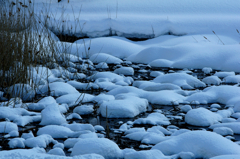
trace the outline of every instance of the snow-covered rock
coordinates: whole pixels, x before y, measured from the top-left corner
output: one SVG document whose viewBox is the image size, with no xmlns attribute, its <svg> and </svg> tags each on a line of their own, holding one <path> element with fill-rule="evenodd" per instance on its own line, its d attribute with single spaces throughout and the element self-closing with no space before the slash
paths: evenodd
<svg viewBox="0 0 240 159">
<path fill-rule="evenodd" d="M 90 60 L 94 63 L 99 63 L 104 62 L 108 64 L 119 64 L 123 62 L 122 60 L 109 54 L 103 53 L 97 53 L 99 54 L 95 54 L 90 57 Z"/>
<path fill-rule="evenodd" d="M 66 120 L 64 115 L 62 114 L 61 113 L 59 109 L 59 105 L 57 103 L 53 103 L 49 105 L 41 111 L 42 118 L 41 121 L 40 125 L 60 125 L 66 123 Z"/>
<path fill-rule="evenodd" d="M 124 96 L 115 100 L 108 101 L 104 101 L 100 106 L 100 110 L 101 114 L 103 117 L 112 118 L 132 118 L 141 113 L 145 112 L 148 105 L 148 101 L 146 99 L 142 99 L 138 97 L 132 96 L 127 97 L 125 97 Z"/>
<path fill-rule="evenodd" d="M 202 80 L 205 84 L 210 85 L 220 85 L 221 81 L 221 79 L 220 79 L 216 76 L 210 76 L 206 77 Z"/>
<path fill-rule="evenodd" d="M 132 76 L 134 75 L 134 69 L 131 67 L 121 67 L 119 68 L 114 70 L 114 74 L 115 73 L 122 75 L 121 74 L 123 75 Z"/>
<path fill-rule="evenodd" d="M 183 88 L 184 89 L 190 89 L 202 87 L 206 87 L 206 85 L 202 82 L 196 78 L 190 75 L 183 73 L 171 73 L 173 74 L 168 74 L 156 77 L 153 81 L 153 82 L 160 83 L 171 83 L 179 86 Z"/>
<path fill-rule="evenodd" d="M 117 144 L 110 140 L 105 138 L 99 138 L 95 139 L 87 138 L 88 139 L 83 139 L 78 141 L 74 146 L 72 150 L 71 156 L 81 155 L 86 154 L 91 154 L 93 153 L 102 155 L 105 159 L 113 159 L 122 158 L 122 153 Z"/>
<path fill-rule="evenodd" d="M 170 124 L 169 120 L 164 114 L 158 113 L 152 113 L 148 115 L 147 118 L 139 118 L 133 122 L 135 123 L 133 124 L 142 124 L 157 125 L 168 125 Z"/>
<path fill-rule="evenodd" d="M 174 137 L 168 140 L 162 142 L 154 146 L 152 149 L 157 149 L 161 151 L 164 155 L 171 155 L 176 154 L 182 152 L 189 152 L 193 153 L 195 158 L 210 158 L 215 156 L 224 155 L 230 155 L 236 154 L 234 155 L 240 154 L 240 147 L 235 143 L 215 133 L 210 132 L 206 131 L 190 131 L 192 132 L 187 132 Z"/>
<path fill-rule="evenodd" d="M 185 122 L 188 124 L 196 126 L 209 126 L 222 120 L 222 117 L 218 114 L 212 112 L 204 108 L 199 108 L 195 109 L 189 110 L 185 116 Z"/>
<path fill-rule="evenodd" d="M 215 124 L 211 126 L 210 125 L 210 129 L 213 129 L 219 127 L 226 127 L 232 129 L 233 133 L 236 134 L 240 134 L 240 122 L 231 122 L 227 123 L 223 123 Z"/>
</svg>

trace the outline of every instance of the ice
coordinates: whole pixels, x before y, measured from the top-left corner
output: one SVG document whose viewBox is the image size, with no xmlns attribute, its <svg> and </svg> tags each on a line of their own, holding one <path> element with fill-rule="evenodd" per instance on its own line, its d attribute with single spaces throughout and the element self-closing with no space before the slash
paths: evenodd
<svg viewBox="0 0 240 159">
<path fill-rule="evenodd" d="M 106 159 L 113 159 L 122 158 L 122 152 L 119 148 L 117 144 L 110 140 L 105 138 L 96 138 L 90 139 L 92 138 L 86 138 L 88 139 L 83 139 L 78 141 L 74 146 L 72 151 L 71 156 L 81 155 L 86 154 L 91 154 L 93 153 L 101 155 Z"/>
<path fill-rule="evenodd" d="M 152 149 L 157 149 L 161 151 L 165 155 L 171 155 L 176 154 L 182 152 L 189 152 L 193 153 L 195 158 L 210 158 L 215 156 L 224 155 L 240 154 L 240 148 L 238 145 L 231 141 L 215 133 L 210 132 L 206 131 L 190 131 L 192 132 L 187 132 L 171 138 L 168 140 L 162 142 L 154 146 Z"/>
<path fill-rule="evenodd" d="M 189 110 L 185 116 L 185 122 L 188 124 L 196 126 L 209 126 L 215 124 L 213 123 L 217 123 L 222 120 L 222 117 L 218 114 L 212 112 L 204 108 L 199 108 L 195 109 Z"/>
<path fill-rule="evenodd" d="M 210 125 L 210 129 L 213 129 L 219 127 L 226 127 L 232 129 L 233 133 L 236 134 L 240 134 L 240 122 L 231 122 L 227 123 L 223 123 L 215 124 L 211 126 Z"/>
</svg>

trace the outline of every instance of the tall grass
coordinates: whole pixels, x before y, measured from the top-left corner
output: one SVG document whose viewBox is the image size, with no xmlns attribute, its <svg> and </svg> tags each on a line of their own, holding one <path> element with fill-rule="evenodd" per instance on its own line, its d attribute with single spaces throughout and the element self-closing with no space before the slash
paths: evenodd
<svg viewBox="0 0 240 159">
<path fill-rule="evenodd" d="M 11 89 L 11 93 L 7 88 L 18 83 L 23 84 L 33 84 L 31 81 L 33 76 L 31 67 L 32 68 L 38 65 L 43 65 L 49 63 L 56 61 L 55 60 L 57 49 L 55 41 L 51 37 L 51 33 L 41 25 L 42 22 L 38 20 L 38 16 L 35 15 L 34 10 L 34 4 L 29 0 L 22 2 L 16 0 L 13 2 L 8 2 L 1 4 L 0 13 L 0 90 L 5 92 L 9 97 L 15 90 Z M 43 31 L 46 34 L 42 34 Z"/>
</svg>

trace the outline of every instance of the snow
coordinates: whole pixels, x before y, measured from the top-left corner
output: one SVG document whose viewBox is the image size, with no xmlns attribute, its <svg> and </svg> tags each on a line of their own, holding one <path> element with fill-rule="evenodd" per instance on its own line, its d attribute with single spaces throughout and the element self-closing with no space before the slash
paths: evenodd
<svg viewBox="0 0 240 159">
<path fill-rule="evenodd" d="M 210 77 L 206 77 L 202 80 L 205 84 L 210 85 L 220 85 L 221 81 L 217 76 L 208 76 Z"/>
<path fill-rule="evenodd" d="M 48 144 L 49 145 L 51 143 L 56 144 L 57 142 L 57 141 L 53 139 L 50 135 L 46 134 L 41 134 L 43 135 L 40 135 L 36 137 L 29 138 L 24 141 L 25 146 L 31 148 L 38 147 L 42 148 L 46 148 Z"/>
<path fill-rule="evenodd" d="M 57 103 L 52 103 L 52 104 L 47 106 L 46 108 L 41 111 L 41 114 L 42 116 L 40 125 L 60 125 L 66 123 L 66 120 L 64 115 L 60 113 L 59 107 Z"/>
<path fill-rule="evenodd" d="M 235 135 L 240 134 L 239 115 L 240 110 L 239 85 L 240 81 L 239 52 L 239 2 L 235 1 L 201 0 L 203 1 L 180 0 L 170 1 L 154 0 L 150 3 L 146 0 L 139 1 L 135 0 L 108 1 L 104 0 L 99 3 L 95 1 L 62 0 L 62 2 L 39 0 L 34 2 L 35 18 L 39 21 L 46 21 L 44 25 L 36 23 L 36 26 L 41 28 L 40 35 L 32 25 L 26 31 L 32 31 L 37 38 L 41 35 L 45 43 L 42 47 L 50 50 L 52 46 L 46 45 L 49 40 L 53 40 L 58 46 L 57 60 L 44 66 L 28 67 L 33 77 L 28 84 L 19 83 L 0 91 L 0 111 L 0 131 L 7 140 L 10 148 L 36 148 L 29 150 L 18 150 L 0 151 L 0 158 L 113 158 L 167 158 L 239 158 L 240 147 L 230 140 L 239 142 Z M 106 132 L 99 116 L 112 118 L 110 122 L 117 120 L 113 118 L 133 118 L 126 122 L 118 122 L 120 128 L 113 131 L 124 134 L 124 140 L 136 140 L 140 149 L 149 148 L 156 144 L 151 150 L 143 151 L 136 151 L 132 149 L 121 150 L 114 142 L 105 138 Z M 68 35 L 66 36 L 85 37 L 72 43 L 66 42 L 61 42 L 55 34 Z M 165 108 L 161 110 L 152 109 L 153 113 L 147 112 L 148 117 L 139 118 L 138 115 L 147 111 L 149 103 Z M 94 91 L 98 89 L 101 94 L 95 95 L 79 92 L 83 90 Z M 77 157 L 65 157 L 64 148 Z M 91 115 L 94 110 L 94 118 L 86 120 L 86 116 L 82 119 L 80 115 Z M 197 126 L 204 131 L 193 131 L 189 125 Z M 27 127 L 38 125 L 33 134 Z M 141 39 L 146 38 L 149 40 L 139 41 L 130 40 L 126 38 Z M 18 4 L 13 6 L 16 10 L 18 5 L 25 10 L 18 1 L 12 0 Z M 36 103 L 32 103 L 39 97 L 45 97 Z M 176 120 L 186 124 L 176 126 Z M 59 143 L 55 139 L 61 139 L 65 144 Z M 35 147 L 45 147 L 47 151 Z M 0 1 L 1 4 L 12 3 Z M 211 106 L 203 109 L 201 104 L 205 106 Z M 49 143 L 54 143 L 53 149 Z M 207 132 L 210 128 L 214 132 Z M 87 122 L 95 124 L 82 124 Z M 132 146 L 127 143 L 127 148 Z M 176 109 L 166 110 L 173 107 Z M 97 114 L 95 119 L 95 109 Z M 7 101 L 6 97 L 11 99 Z M 135 127 L 141 125 L 141 128 Z M 22 138 L 18 137 L 22 134 Z"/>
<path fill-rule="evenodd" d="M 188 97 L 187 96 L 187 101 L 191 102 L 192 101 L 197 101 L 203 104 L 212 103 L 216 103 L 227 104 L 231 105 L 238 101 L 239 101 L 238 93 L 239 95 L 240 93 L 240 88 L 235 86 L 227 86 L 221 85 L 223 86 L 215 86 L 209 87 L 205 89 L 201 92 L 195 93 Z"/>
<path fill-rule="evenodd" d="M 148 115 L 147 118 L 139 118 L 133 122 L 135 123 L 133 124 L 143 124 L 158 125 L 169 125 L 170 123 L 168 119 L 164 114 L 158 113 L 152 113 Z"/>
<path fill-rule="evenodd" d="M 223 79 L 224 82 L 227 83 L 235 84 L 240 83 L 240 75 L 236 75 L 232 76 L 228 76 Z"/>
<path fill-rule="evenodd" d="M 78 141 L 74 146 L 72 151 L 71 156 L 81 155 L 85 154 L 89 154 L 93 153 L 102 155 L 105 159 L 109 159 L 122 158 L 122 152 L 119 148 L 117 144 L 110 140 L 105 138 L 97 138 L 90 139 L 92 138 L 86 138 L 88 139 L 83 139 Z"/>
<path fill-rule="evenodd" d="M 114 73 L 122 75 L 121 74 L 123 75 L 132 76 L 134 75 L 134 69 L 131 67 L 121 67 L 119 68 L 114 70 Z"/>
<path fill-rule="evenodd" d="M 65 103 L 69 105 L 70 106 L 78 104 L 81 101 L 83 103 L 89 102 L 93 100 L 94 96 L 86 93 L 73 93 L 75 94 L 70 94 L 64 95 L 60 97 L 59 97 L 56 99 L 57 103 L 61 104 Z"/>
<path fill-rule="evenodd" d="M 0 133 L 9 133 L 13 131 L 18 131 L 18 128 L 16 124 L 11 122 L 5 121 L 7 122 L 0 122 Z"/>
<path fill-rule="evenodd" d="M 70 85 L 66 83 L 60 82 L 53 82 L 55 83 L 51 83 L 49 84 L 50 90 L 50 92 L 52 96 L 60 96 L 68 94 L 78 93 L 78 92 L 75 88 Z"/>
<path fill-rule="evenodd" d="M 36 148 L 32 149 L 27 149 L 25 150 L 19 149 L 7 151 L 0 151 L 0 157 L 1 159 L 10 158 L 17 158 L 22 159 L 31 158 L 44 159 L 48 158 L 49 159 L 57 159 L 55 158 L 62 159 L 90 159 L 88 158 L 95 159 L 103 159 L 105 158 L 100 155 L 94 154 L 90 154 L 84 155 L 73 157 L 67 157 L 63 156 L 53 155 L 46 154 L 44 149 L 39 148 Z"/>
<path fill-rule="evenodd" d="M 213 129 L 213 132 L 215 132 L 223 136 L 232 135 L 233 135 L 233 130 L 227 127 L 217 127 Z"/>
<path fill-rule="evenodd" d="M 16 84 L 12 86 L 6 89 L 8 90 L 5 92 L 9 92 L 9 94 L 13 97 L 19 97 L 24 101 L 33 100 L 31 99 L 35 97 L 35 92 L 33 88 L 28 84 Z"/>
<path fill-rule="evenodd" d="M 209 126 L 214 124 L 220 121 L 221 121 L 222 117 L 218 114 L 212 112 L 204 108 L 199 108 L 195 109 L 189 110 L 185 116 L 185 122 L 188 124 L 196 126 Z"/>
<path fill-rule="evenodd" d="M 100 112 L 103 117 L 112 118 L 132 118 L 141 113 L 145 112 L 148 105 L 148 101 L 146 99 L 142 99 L 138 97 L 132 96 L 124 96 L 120 97 L 115 99 L 117 100 L 105 101 L 100 105 Z"/>
<path fill-rule="evenodd" d="M 89 59 L 94 63 L 99 63 L 104 62 L 108 64 L 119 64 L 123 62 L 122 60 L 118 58 L 108 54 L 104 53 L 100 53 L 92 55 Z"/>
<path fill-rule="evenodd" d="M 240 134 L 240 122 L 231 122 L 227 123 L 223 123 L 215 124 L 211 126 L 210 125 L 210 129 L 213 129 L 219 127 L 226 127 L 232 129 L 233 133 L 236 134 Z"/>
<path fill-rule="evenodd" d="M 162 142 L 154 146 L 152 149 L 156 149 L 161 151 L 164 155 L 171 155 L 176 154 L 182 152 L 189 152 L 193 153 L 195 158 L 210 158 L 215 156 L 224 155 L 235 155 L 240 154 L 240 148 L 238 145 L 231 141 L 215 133 L 210 132 L 206 131 L 190 131 L 192 132 L 187 132 L 171 138 L 168 140 Z"/>
<path fill-rule="evenodd" d="M 55 149 L 51 149 L 48 153 L 49 154 L 61 156 L 65 156 L 65 155 L 64 151 L 60 148 L 53 148 Z"/>
<path fill-rule="evenodd" d="M 164 159 L 165 158 L 166 158 L 162 152 L 158 150 L 151 150 L 147 151 L 139 151 L 127 153 L 125 154 L 124 159 L 147 159 L 145 158 L 152 159 L 156 159 L 160 158 L 160 157 Z"/>
<path fill-rule="evenodd" d="M 193 76 L 183 73 L 171 73 L 173 74 L 168 74 L 156 77 L 153 81 L 153 82 L 160 83 L 171 83 L 179 86 L 183 88 L 184 89 L 191 89 L 201 87 L 206 87 L 206 85 L 202 82 L 196 78 L 193 77 Z"/>
<path fill-rule="evenodd" d="M 74 108 L 73 112 L 78 114 L 81 115 L 88 115 L 93 113 L 94 109 L 93 110 L 93 105 L 80 105 L 82 106 L 78 106 Z"/>
<path fill-rule="evenodd" d="M 17 148 L 25 148 L 25 144 L 24 143 L 25 139 L 21 138 L 13 138 L 15 139 L 11 139 L 8 143 L 9 147 L 12 148 L 16 149 Z"/>
<path fill-rule="evenodd" d="M 73 137 L 77 137 L 81 134 L 80 133 L 72 131 L 72 130 L 68 128 L 63 126 L 53 125 L 47 125 L 49 126 L 45 126 L 39 129 L 37 133 L 37 135 L 42 135 L 47 134 L 53 137 L 54 138 L 64 138 Z"/>
</svg>

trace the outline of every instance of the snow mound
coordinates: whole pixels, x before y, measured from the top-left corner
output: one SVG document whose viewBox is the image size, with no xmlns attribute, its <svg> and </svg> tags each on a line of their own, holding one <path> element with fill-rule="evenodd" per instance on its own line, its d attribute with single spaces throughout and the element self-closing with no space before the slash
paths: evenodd
<svg viewBox="0 0 240 159">
<path fill-rule="evenodd" d="M 226 127 L 232 129 L 233 133 L 236 134 L 240 134 L 240 122 L 232 122 L 228 123 L 223 123 L 215 124 L 211 126 L 210 125 L 210 129 L 214 129 L 220 127 Z"/>
<path fill-rule="evenodd" d="M 55 83 L 51 83 L 49 84 L 51 95 L 52 96 L 60 96 L 68 94 L 78 93 L 78 91 L 73 87 L 69 84 L 62 82 L 53 82 Z"/>
<path fill-rule="evenodd" d="M 43 135 L 40 135 L 36 137 L 29 138 L 24 141 L 25 146 L 31 148 L 38 147 L 42 148 L 46 148 L 48 144 L 49 145 L 51 143 L 55 144 L 58 142 L 54 140 L 50 135 L 46 134 L 41 134 Z"/>
<path fill-rule="evenodd" d="M 157 150 L 147 150 L 143 151 L 139 151 L 127 153 L 125 154 L 124 159 L 156 159 L 163 158 L 165 157 L 161 151 Z"/>
<path fill-rule="evenodd" d="M 117 144 L 110 140 L 105 138 L 96 138 L 92 139 L 90 138 L 86 138 L 88 139 L 83 139 L 78 141 L 74 146 L 72 150 L 71 156 L 81 155 L 86 154 L 91 154 L 93 153 L 101 155 L 106 159 L 113 159 L 122 158 L 122 152 L 119 148 Z"/>
<path fill-rule="evenodd" d="M 148 115 L 147 118 L 140 118 L 134 121 L 134 124 L 142 124 L 157 125 L 169 125 L 170 123 L 168 118 L 166 117 L 165 116 L 165 115 L 158 113 L 152 113 Z"/>
<path fill-rule="evenodd" d="M 161 67 L 172 67 L 170 66 L 174 63 L 172 61 L 165 59 L 157 59 L 153 61 L 148 64 L 152 67 L 158 67 L 156 68 Z"/>
<path fill-rule="evenodd" d="M 18 131 L 18 127 L 15 123 L 9 122 L 0 122 L 0 133 L 9 133 L 13 131 Z"/>
<path fill-rule="evenodd" d="M 69 105 L 69 106 L 78 104 L 81 100 L 83 104 L 84 103 L 91 102 L 93 100 L 94 96 L 90 94 L 84 93 L 73 93 L 75 94 L 70 94 L 64 95 L 60 97 L 59 96 L 56 100 L 56 102 L 61 104 L 65 103 Z"/>
<path fill-rule="evenodd" d="M 80 115 L 85 115 L 92 114 L 94 110 L 93 107 L 93 105 L 80 105 L 82 106 L 78 106 L 74 108 L 73 113 L 76 113 Z"/>
<path fill-rule="evenodd" d="M 222 117 L 218 114 L 212 112 L 204 108 L 196 108 L 198 109 L 193 109 L 189 110 L 185 116 L 185 122 L 188 124 L 196 126 L 209 126 L 222 120 Z"/>
<path fill-rule="evenodd" d="M 232 86 L 213 86 L 205 89 L 201 92 L 198 92 L 193 94 L 188 97 L 187 98 L 186 100 L 190 102 L 193 101 L 198 101 L 198 102 L 203 104 L 212 103 L 219 103 L 233 105 L 238 101 L 239 101 L 239 97 L 238 94 L 240 94 L 240 87 Z"/>
<path fill-rule="evenodd" d="M 60 113 L 59 105 L 57 103 L 53 103 L 49 105 L 46 108 L 41 111 L 41 113 L 42 117 L 40 125 L 60 125 L 66 123 L 66 120 L 64 115 Z"/>
<path fill-rule="evenodd" d="M 210 77 L 206 77 L 202 80 L 205 84 L 210 85 L 220 85 L 221 81 L 217 76 L 208 76 Z"/>
<path fill-rule="evenodd" d="M 4 159 L 9 158 L 14 159 L 12 158 L 25 159 L 35 158 L 38 159 L 57 159 L 55 158 L 62 159 L 103 159 L 105 158 L 100 155 L 96 154 L 90 154 L 78 156 L 73 157 L 69 157 L 54 155 L 46 154 L 45 150 L 41 148 L 36 148 L 32 149 L 24 149 L 26 150 L 20 149 L 4 151 L 0 151 L 0 159 Z"/>
<path fill-rule="evenodd" d="M 97 53 L 99 54 L 95 54 L 90 57 L 90 60 L 94 63 L 99 63 L 104 62 L 108 64 L 119 64 L 123 62 L 122 60 L 118 58 L 108 54 L 104 53 Z"/>
<path fill-rule="evenodd" d="M 184 89 L 192 89 L 202 87 L 206 87 L 206 85 L 202 82 L 196 78 L 190 75 L 183 73 L 171 73 L 173 74 L 168 74 L 156 77 L 153 81 L 153 82 L 160 83 L 171 83 L 179 86 L 183 88 Z"/>
<path fill-rule="evenodd" d="M 131 67 L 121 67 L 119 68 L 114 70 L 114 73 L 119 74 L 130 76 L 133 76 L 134 74 L 134 69 Z"/>
<path fill-rule="evenodd" d="M 164 155 L 171 155 L 176 154 L 182 152 L 189 152 L 193 153 L 195 158 L 210 158 L 215 156 L 224 155 L 240 154 L 240 146 L 235 143 L 215 133 L 210 132 L 206 131 L 190 131 L 192 132 L 187 132 L 171 138 L 171 139 L 162 142 L 154 146 L 152 149 L 157 149 L 161 151 Z"/>
<path fill-rule="evenodd" d="M 40 135 L 47 134 L 53 137 L 54 138 L 63 138 L 74 137 L 78 137 L 79 135 L 79 133 L 78 132 L 74 132 L 70 129 L 66 127 L 62 126 L 54 125 L 49 125 L 44 127 L 43 127 L 38 130 L 37 135 Z"/>
<path fill-rule="evenodd" d="M 10 97 L 16 98 L 14 97 L 19 97 L 24 101 L 28 101 L 32 100 L 35 96 L 35 93 L 34 88 L 33 88 L 28 84 L 16 84 L 12 86 L 8 88 L 7 88 L 6 92 L 12 96 Z"/>
<path fill-rule="evenodd" d="M 101 114 L 103 117 L 114 118 L 132 118 L 141 113 L 145 112 L 148 105 L 148 101 L 146 99 L 142 99 L 138 97 L 132 96 L 128 97 L 118 98 L 115 99 L 117 100 L 105 101 L 100 105 L 100 110 Z"/>
</svg>

